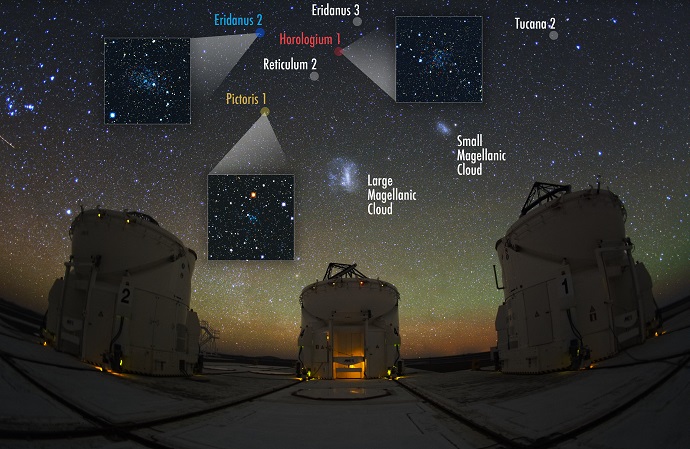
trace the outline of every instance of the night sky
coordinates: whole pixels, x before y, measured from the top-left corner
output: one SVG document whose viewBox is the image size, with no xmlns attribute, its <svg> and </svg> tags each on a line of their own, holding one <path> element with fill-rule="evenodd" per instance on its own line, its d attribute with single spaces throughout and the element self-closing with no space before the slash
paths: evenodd
<svg viewBox="0 0 690 449">
<path fill-rule="evenodd" d="M 483 351 L 495 344 L 494 318 L 504 295 L 495 289 L 492 265 L 498 263 L 494 246 L 517 217 L 534 181 L 569 184 L 579 191 L 598 181 L 621 197 L 628 212 L 626 230 L 635 245 L 634 259 L 644 262 L 652 276 L 656 298 L 662 304 L 690 293 L 690 177 L 687 165 L 690 147 L 688 78 L 690 54 L 687 38 L 690 9 L 681 2 L 648 2 L 526 2 L 360 2 L 362 25 L 354 26 L 352 17 L 312 17 L 309 2 L 98 2 L 21 2 L 0 11 L 0 37 L 4 56 L 0 71 L 0 218 L 4 234 L 0 242 L 0 296 L 43 312 L 53 280 L 63 275 L 70 252 L 69 227 L 80 206 L 138 210 L 150 215 L 199 254 L 193 281 L 192 307 L 222 333 L 218 349 L 239 354 L 295 357 L 300 318 L 299 295 L 303 287 L 321 278 L 329 262 L 356 263 L 364 274 L 393 283 L 400 292 L 400 325 L 404 357 Z M 256 39 L 214 95 L 195 96 L 192 82 L 191 125 L 104 125 L 104 38 L 190 38 L 253 33 L 257 27 L 214 26 L 214 13 L 247 18 L 262 14 L 265 37 Z M 207 175 L 260 117 L 260 105 L 225 105 L 226 93 L 266 95 L 270 123 L 294 173 L 294 261 L 207 261 Z M 397 103 L 344 57 L 334 56 L 334 46 L 280 46 L 278 33 L 341 36 L 341 48 L 372 32 L 385 33 L 393 48 L 396 16 L 481 16 L 483 21 L 483 86 L 481 103 Z M 481 132 L 486 149 L 506 152 L 506 161 L 485 162 L 482 176 L 460 176 L 456 171 L 456 136 L 473 137 Z M 367 176 L 393 178 L 393 188 L 416 191 L 416 201 L 395 202 L 392 215 L 368 215 Z M 318 81 L 307 71 L 264 71 L 263 59 L 291 59 L 318 60 Z M 515 20 L 555 21 L 556 40 L 548 36 L 551 30 L 517 30 Z"/>
</svg>

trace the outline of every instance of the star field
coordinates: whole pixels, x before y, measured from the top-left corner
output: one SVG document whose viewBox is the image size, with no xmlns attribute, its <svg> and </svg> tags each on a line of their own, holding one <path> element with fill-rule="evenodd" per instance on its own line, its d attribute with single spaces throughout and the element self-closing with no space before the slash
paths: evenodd
<svg viewBox="0 0 690 449">
<path fill-rule="evenodd" d="M 482 102 L 482 17 L 396 17 L 396 100 L 400 102 Z"/>
<path fill-rule="evenodd" d="M 104 58 L 105 76 L 104 101 L 105 124 L 184 124 L 190 122 L 190 46 L 189 39 L 151 38 L 129 39 L 113 39 L 107 38 L 104 42 Z"/>
<path fill-rule="evenodd" d="M 321 277 L 328 262 L 356 262 L 364 274 L 393 283 L 400 292 L 400 326 L 404 358 L 482 351 L 495 344 L 494 318 L 504 295 L 495 289 L 492 265 L 498 262 L 493 245 L 516 219 L 534 181 L 572 184 L 574 190 L 586 188 L 601 175 L 602 185 L 620 196 L 628 212 L 626 231 L 636 246 L 634 256 L 651 272 L 656 298 L 662 305 L 690 292 L 690 179 L 687 168 L 689 150 L 688 51 L 686 31 L 690 13 L 683 3 L 650 1 L 611 5 L 594 2 L 534 2 L 507 5 L 491 2 L 438 2 L 428 5 L 405 1 L 361 3 L 362 26 L 355 27 L 350 18 L 311 17 L 308 5 L 277 2 L 233 2 L 236 15 L 263 13 L 266 35 L 254 42 L 213 96 L 192 99 L 192 125 L 112 126 L 104 124 L 104 38 L 201 37 L 254 32 L 241 27 L 215 27 L 212 20 L 218 2 L 126 3 L 111 4 L 27 2 L 5 8 L 0 15 L 0 39 L 7 58 L 0 69 L 0 224 L 4 232 L 0 247 L 0 296 L 43 312 L 53 280 L 63 275 L 70 252 L 69 226 L 79 206 L 143 211 L 199 254 L 192 283 L 192 308 L 220 331 L 219 349 L 230 353 L 295 357 L 300 315 L 298 296 L 303 287 Z M 224 92 L 266 93 L 272 127 L 294 171 L 294 261 L 208 261 L 207 174 L 256 121 L 260 108 L 226 106 Z M 483 22 L 482 103 L 398 104 L 344 58 L 333 56 L 333 48 L 286 48 L 278 44 L 278 33 L 341 34 L 342 47 L 375 30 L 395 41 L 395 16 L 482 16 Z M 398 186 L 417 190 L 418 201 L 399 205 L 393 217 L 369 216 L 366 210 L 366 175 L 392 177 Z M 508 161 L 487 163 L 482 177 L 460 177 L 455 171 L 456 136 L 483 133 L 486 148 L 505 151 Z M 262 71 L 263 58 L 318 59 L 318 82 L 310 81 L 309 72 Z M 436 79 L 452 64 L 455 42 L 433 40 L 437 46 L 426 63 Z M 127 82 L 138 83 L 145 97 L 158 68 L 138 62 L 125 71 Z M 555 19 L 559 38 L 551 41 L 548 30 L 515 30 L 514 18 Z"/>
<path fill-rule="evenodd" d="M 291 260 L 294 256 L 294 177 L 290 175 L 210 175 L 208 181 L 208 258 L 214 260 Z"/>
</svg>

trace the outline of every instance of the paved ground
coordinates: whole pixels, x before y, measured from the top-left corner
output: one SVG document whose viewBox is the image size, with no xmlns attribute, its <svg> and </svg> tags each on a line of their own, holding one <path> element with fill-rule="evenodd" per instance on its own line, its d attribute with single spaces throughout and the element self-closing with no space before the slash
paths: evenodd
<svg viewBox="0 0 690 449">
<path fill-rule="evenodd" d="M 203 375 L 186 378 L 166 378 L 107 374 L 41 344 L 41 339 L 0 319 L 0 447 L 25 448 L 108 447 L 117 448 L 149 446 L 191 448 L 348 448 L 352 447 L 441 448 L 497 447 L 496 443 L 465 426 L 390 380 L 353 380 L 297 382 L 290 369 L 237 364 L 209 363 Z M 690 367 L 682 364 L 690 350 L 690 310 L 666 323 L 668 333 L 601 363 L 591 370 L 540 375 L 506 375 L 491 371 L 462 371 L 443 374 L 411 370 L 400 382 L 445 407 L 517 443 L 529 445 L 535 441 L 568 432 L 598 419 L 601 424 L 559 443 L 564 448 L 690 448 Z M 609 413 L 652 387 L 667 376 L 668 381 L 620 413 L 609 417 Z M 216 411 L 174 420 L 179 415 L 204 411 L 216 407 Z M 274 392 L 257 398 L 261 392 Z"/>
</svg>

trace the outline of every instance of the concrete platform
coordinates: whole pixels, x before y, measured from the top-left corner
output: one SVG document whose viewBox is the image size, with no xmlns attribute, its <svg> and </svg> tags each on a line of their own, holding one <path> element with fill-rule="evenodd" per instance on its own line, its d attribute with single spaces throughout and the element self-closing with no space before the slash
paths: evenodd
<svg viewBox="0 0 690 449">
<path fill-rule="evenodd" d="M 206 374 L 185 378 L 106 374 L 67 355 L 42 346 L 38 338 L 0 324 L 0 447 L 25 448 L 109 447 L 114 448 L 143 447 L 141 441 L 156 442 L 160 447 L 183 448 L 227 448 L 242 447 L 321 448 L 326 440 L 329 448 L 349 448 L 355 445 L 407 448 L 492 448 L 498 445 L 389 380 L 341 380 L 298 382 L 286 368 L 210 362 Z M 492 371 L 464 371 L 442 374 L 413 369 L 399 382 L 513 442 L 517 446 L 530 446 L 543 439 L 563 435 L 595 421 L 595 425 L 557 443 L 556 448 L 690 448 L 690 368 L 685 363 L 690 355 L 690 310 L 666 323 L 667 333 L 598 364 L 591 370 L 536 375 L 506 375 Z M 645 398 L 617 413 L 612 413 L 646 391 Z M 104 425 L 123 430 L 125 437 L 103 432 Z M 256 395 L 276 391 L 266 397 Z"/>
<path fill-rule="evenodd" d="M 469 417 L 482 426 L 522 443 L 529 443 L 558 434 L 564 434 L 596 420 L 602 420 L 612 411 L 653 387 L 664 377 L 672 376 L 673 381 L 652 393 L 624 415 L 646 416 L 649 423 L 631 426 L 621 422 L 622 428 L 615 432 L 626 443 L 621 446 L 609 441 L 610 446 L 598 446 L 604 438 L 600 435 L 610 424 L 595 431 L 597 447 L 653 447 L 642 443 L 654 435 L 657 447 L 690 447 L 690 429 L 686 424 L 690 418 L 690 409 L 686 406 L 690 401 L 690 367 L 687 363 L 690 356 L 690 313 L 686 312 L 666 324 L 667 333 L 649 340 L 643 345 L 633 347 L 608 360 L 595 364 L 592 369 L 536 375 L 509 375 L 496 372 L 466 371 L 439 374 L 418 372 L 401 379 L 402 383 L 454 411 Z M 674 385 L 676 395 L 669 399 L 667 389 Z M 658 427 L 666 429 L 663 435 L 650 430 Z"/>
</svg>

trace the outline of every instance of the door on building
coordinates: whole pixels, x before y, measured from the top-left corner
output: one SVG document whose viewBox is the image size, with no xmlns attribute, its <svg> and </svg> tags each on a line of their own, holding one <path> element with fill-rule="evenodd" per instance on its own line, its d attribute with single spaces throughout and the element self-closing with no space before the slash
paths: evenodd
<svg viewBox="0 0 690 449">
<path fill-rule="evenodd" d="M 333 353 L 333 362 L 335 378 L 345 379 L 360 378 L 364 378 L 364 336 L 360 329 L 353 329 L 348 328 L 334 330 Z"/>
</svg>

